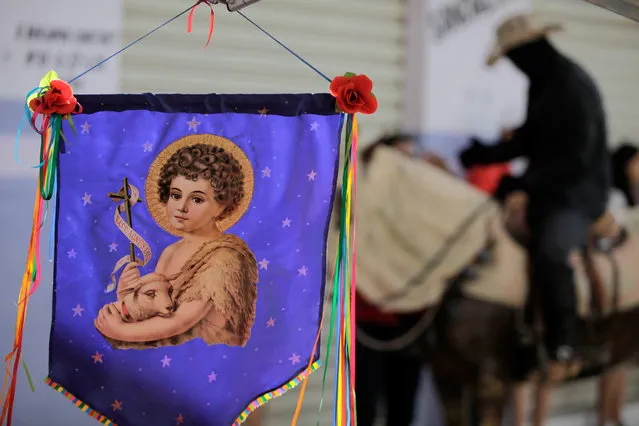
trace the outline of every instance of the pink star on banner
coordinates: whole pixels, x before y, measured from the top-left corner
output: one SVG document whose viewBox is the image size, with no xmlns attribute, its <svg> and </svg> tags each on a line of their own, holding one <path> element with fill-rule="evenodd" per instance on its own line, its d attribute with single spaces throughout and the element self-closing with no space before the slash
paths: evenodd
<svg viewBox="0 0 639 426">
<path fill-rule="evenodd" d="M 268 328 L 276 326 L 275 325 L 275 319 L 271 317 L 266 323 L 266 327 Z"/>
<path fill-rule="evenodd" d="M 304 264 L 302 267 L 298 269 L 298 276 L 307 276 L 308 269 Z"/>
<path fill-rule="evenodd" d="M 165 355 L 163 359 L 160 361 L 162 364 L 162 366 L 163 368 L 170 367 L 171 358 Z"/>
<path fill-rule="evenodd" d="M 294 365 L 301 362 L 301 357 L 298 355 L 294 353 L 293 353 L 291 357 L 288 359 L 291 361 L 292 365 Z"/>
<path fill-rule="evenodd" d="M 94 364 L 99 363 L 103 363 L 103 357 L 104 355 L 96 351 L 95 354 L 91 356 L 92 360 L 93 358 Z"/>
<path fill-rule="evenodd" d="M 265 258 L 263 258 L 259 263 L 258 261 L 259 267 L 259 269 L 262 269 L 267 270 L 269 265 L 270 261 L 269 261 Z"/>
<path fill-rule="evenodd" d="M 82 305 L 78 304 L 75 308 L 72 309 L 73 315 L 73 317 L 80 316 L 81 318 L 83 311 L 86 309 L 80 306 Z"/>
<path fill-rule="evenodd" d="M 185 123 L 188 125 L 188 130 L 192 130 L 192 131 L 196 132 L 198 127 L 201 123 L 197 121 L 195 117 L 194 117 L 191 119 L 192 120 Z"/>
<path fill-rule="evenodd" d="M 85 192 L 82 198 L 83 206 L 85 206 L 89 204 L 92 204 L 92 200 L 91 199 L 92 195 L 89 193 Z"/>
<path fill-rule="evenodd" d="M 215 372 L 211 372 L 208 376 L 208 381 L 209 383 L 213 382 L 217 380 L 217 374 Z"/>
</svg>

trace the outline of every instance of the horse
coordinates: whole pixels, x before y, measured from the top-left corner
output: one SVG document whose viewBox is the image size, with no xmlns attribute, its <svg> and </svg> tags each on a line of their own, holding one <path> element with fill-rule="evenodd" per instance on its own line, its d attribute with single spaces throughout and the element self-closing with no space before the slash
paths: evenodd
<svg viewBox="0 0 639 426">
<path fill-rule="evenodd" d="M 448 426 L 467 424 L 462 415 L 466 411 L 466 419 L 472 419 L 472 424 L 496 424 L 501 421 L 505 408 L 514 387 L 526 379 L 522 372 L 531 366 L 539 368 L 538 357 L 532 345 L 527 351 L 520 346 L 517 328 L 522 326 L 522 305 L 509 305 L 499 299 L 503 296 L 494 291 L 495 300 L 482 292 L 480 279 L 465 272 L 462 277 L 453 280 L 439 303 L 437 310 L 429 327 L 413 344 L 431 368 L 436 385 L 442 400 Z M 586 352 L 584 370 L 574 380 L 593 376 L 632 357 L 639 349 L 639 345 L 633 339 L 632 329 L 639 323 L 639 309 L 635 306 L 625 306 L 616 313 L 593 318 L 582 302 L 577 344 L 578 352 Z M 608 343 L 607 353 L 588 353 L 588 347 L 597 347 Z M 635 240 L 626 243 L 636 245 Z"/>
<path fill-rule="evenodd" d="M 528 371 L 538 372 L 544 364 L 539 342 L 543 327 L 537 322 L 528 345 L 522 345 L 522 331 L 529 328 L 522 315 L 527 293 L 525 252 L 507 231 L 498 206 L 486 196 L 458 179 L 433 167 L 380 147 L 365 177 L 358 182 L 358 222 L 358 291 L 377 306 L 401 315 L 402 320 L 412 328 L 403 336 L 388 342 L 380 342 L 358 330 L 357 340 L 378 350 L 409 348 L 419 354 L 430 367 L 443 405 L 447 425 L 492 425 L 500 422 L 514 386 L 529 378 Z M 590 377 L 626 360 L 639 351 L 639 341 L 633 338 L 633 330 L 639 323 L 639 271 L 634 263 L 639 253 L 639 238 L 628 235 L 609 251 L 576 252 L 571 260 L 575 266 L 580 319 L 578 329 L 577 352 L 584 361 L 583 369 L 572 380 Z"/>
</svg>

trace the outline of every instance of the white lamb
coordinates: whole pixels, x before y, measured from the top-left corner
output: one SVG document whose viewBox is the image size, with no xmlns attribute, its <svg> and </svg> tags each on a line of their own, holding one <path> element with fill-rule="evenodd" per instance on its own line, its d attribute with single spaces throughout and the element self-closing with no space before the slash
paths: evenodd
<svg viewBox="0 0 639 426">
<path fill-rule="evenodd" d="M 173 288 L 167 280 L 155 280 L 118 291 L 118 300 L 112 304 L 119 310 L 123 322 L 139 322 L 157 316 L 168 317 L 172 315 L 175 309 L 175 304 L 172 298 Z M 108 343 L 115 349 L 126 349 L 139 348 L 139 344 L 124 342 L 103 336 Z"/>
<path fill-rule="evenodd" d="M 173 288 L 169 282 L 165 280 L 156 280 L 118 291 L 118 301 L 114 302 L 120 311 L 122 318 L 125 322 L 136 322 L 145 320 L 152 317 L 159 316 L 167 317 L 172 315 L 176 305 L 172 299 Z"/>
</svg>

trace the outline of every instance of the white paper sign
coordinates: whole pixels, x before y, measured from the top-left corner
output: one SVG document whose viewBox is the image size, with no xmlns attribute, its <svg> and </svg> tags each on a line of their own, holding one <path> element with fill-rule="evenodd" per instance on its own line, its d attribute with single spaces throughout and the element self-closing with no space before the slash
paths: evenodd
<svg viewBox="0 0 639 426">
<path fill-rule="evenodd" d="M 98 63 L 121 48 L 122 12 L 122 2 L 118 0 L 102 1 L 56 0 L 52 3 L 40 0 L 3 1 L 0 16 L 0 74 L 6 83 L 0 94 L 0 100 L 23 100 L 28 92 L 37 86 L 43 75 L 51 69 L 57 71 L 61 79 L 69 80 Z M 119 75 L 119 57 L 110 60 L 73 83 L 74 92 L 108 93 L 118 91 Z"/>
</svg>

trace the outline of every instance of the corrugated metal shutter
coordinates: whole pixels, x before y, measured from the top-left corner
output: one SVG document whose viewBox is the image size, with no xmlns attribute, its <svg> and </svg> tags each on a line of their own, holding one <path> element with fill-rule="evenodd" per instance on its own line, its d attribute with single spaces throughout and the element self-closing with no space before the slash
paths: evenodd
<svg viewBox="0 0 639 426">
<path fill-rule="evenodd" d="M 186 15 L 168 25 L 125 53 L 122 58 L 122 88 L 124 92 L 187 93 L 263 93 L 328 92 L 328 83 L 238 15 L 229 13 L 221 5 L 216 10 L 215 30 L 210 46 L 204 50 L 208 25 L 207 8 L 196 9 L 193 34 L 186 34 Z M 361 144 L 368 143 L 383 133 L 399 128 L 404 92 L 404 1 L 336 0 L 265 0 L 242 10 L 252 19 L 331 78 L 349 71 L 368 74 L 375 83 L 375 93 L 381 105 L 376 115 L 360 117 Z M 138 0 L 125 3 L 124 37 L 126 41 L 135 39 L 187 7 L 190 2 L 178 0 Z M 312 375 L 307 388 L 304 407 L 299 426 L 315 426 L 320 397 L 323 369 Z M 298 389 L 268 404 L 268 425 L 282 425 L 290 422 L 299 393 Z M 334 375 L 331 360 L 327 377 L 327 392 L 323 407 L 324 416 L 330 414 L 333 404 L 332 391 Z M 322 348 L 326 348 L 327 334 L 325 330 Z"/>
<path fill-rule="evenodd" d="M 636 107 L 639 100 L 639 38 L 639 24 L 601 8 L 587 3 L 581 0 L 534 0 L 535 11 L 544 22 L 554 20 L 561 22 L 564 26 L 564 30 L 551 37 L 560 49 L 583 65 L 597 81 L 603 95 L 608 117 L 610 145 L 616 145 L 621 137 L 639 138 L 639 120 L 637 120 Z"/>
<path fill-rule="evenodd" d="M 238 15 L 229 12 L 221 5 L 216 8 L 215 30 L 210 46 L 204 50 L 208 25 L 208 16 L 205 8 L 196 9 L 193 34 L 186 34 L 186 16 L 168 25 L 125 53 L 122 60 L 122 87 L 125 92 L 244 93 L 328 92 L 328 83 Z M 380 133 L 398 127 L 402 108 L 404 84 L 404 36 L 403 27 L 404 1 L 332 0 L 321 1 L 305 0 L 265 0 L 242 10 L 252 19 L 331 78 L 346 72 L 367 73 L 373 80 L 380 107 L 376 115 L 360 117 L 360 126 L 363 140 L 368 141 L 377 137 Z M 124 38 L 132 40 L 184 9 L 191 2 L 180 0 L 140 0 L 125 3 Z"/>
</svg>

